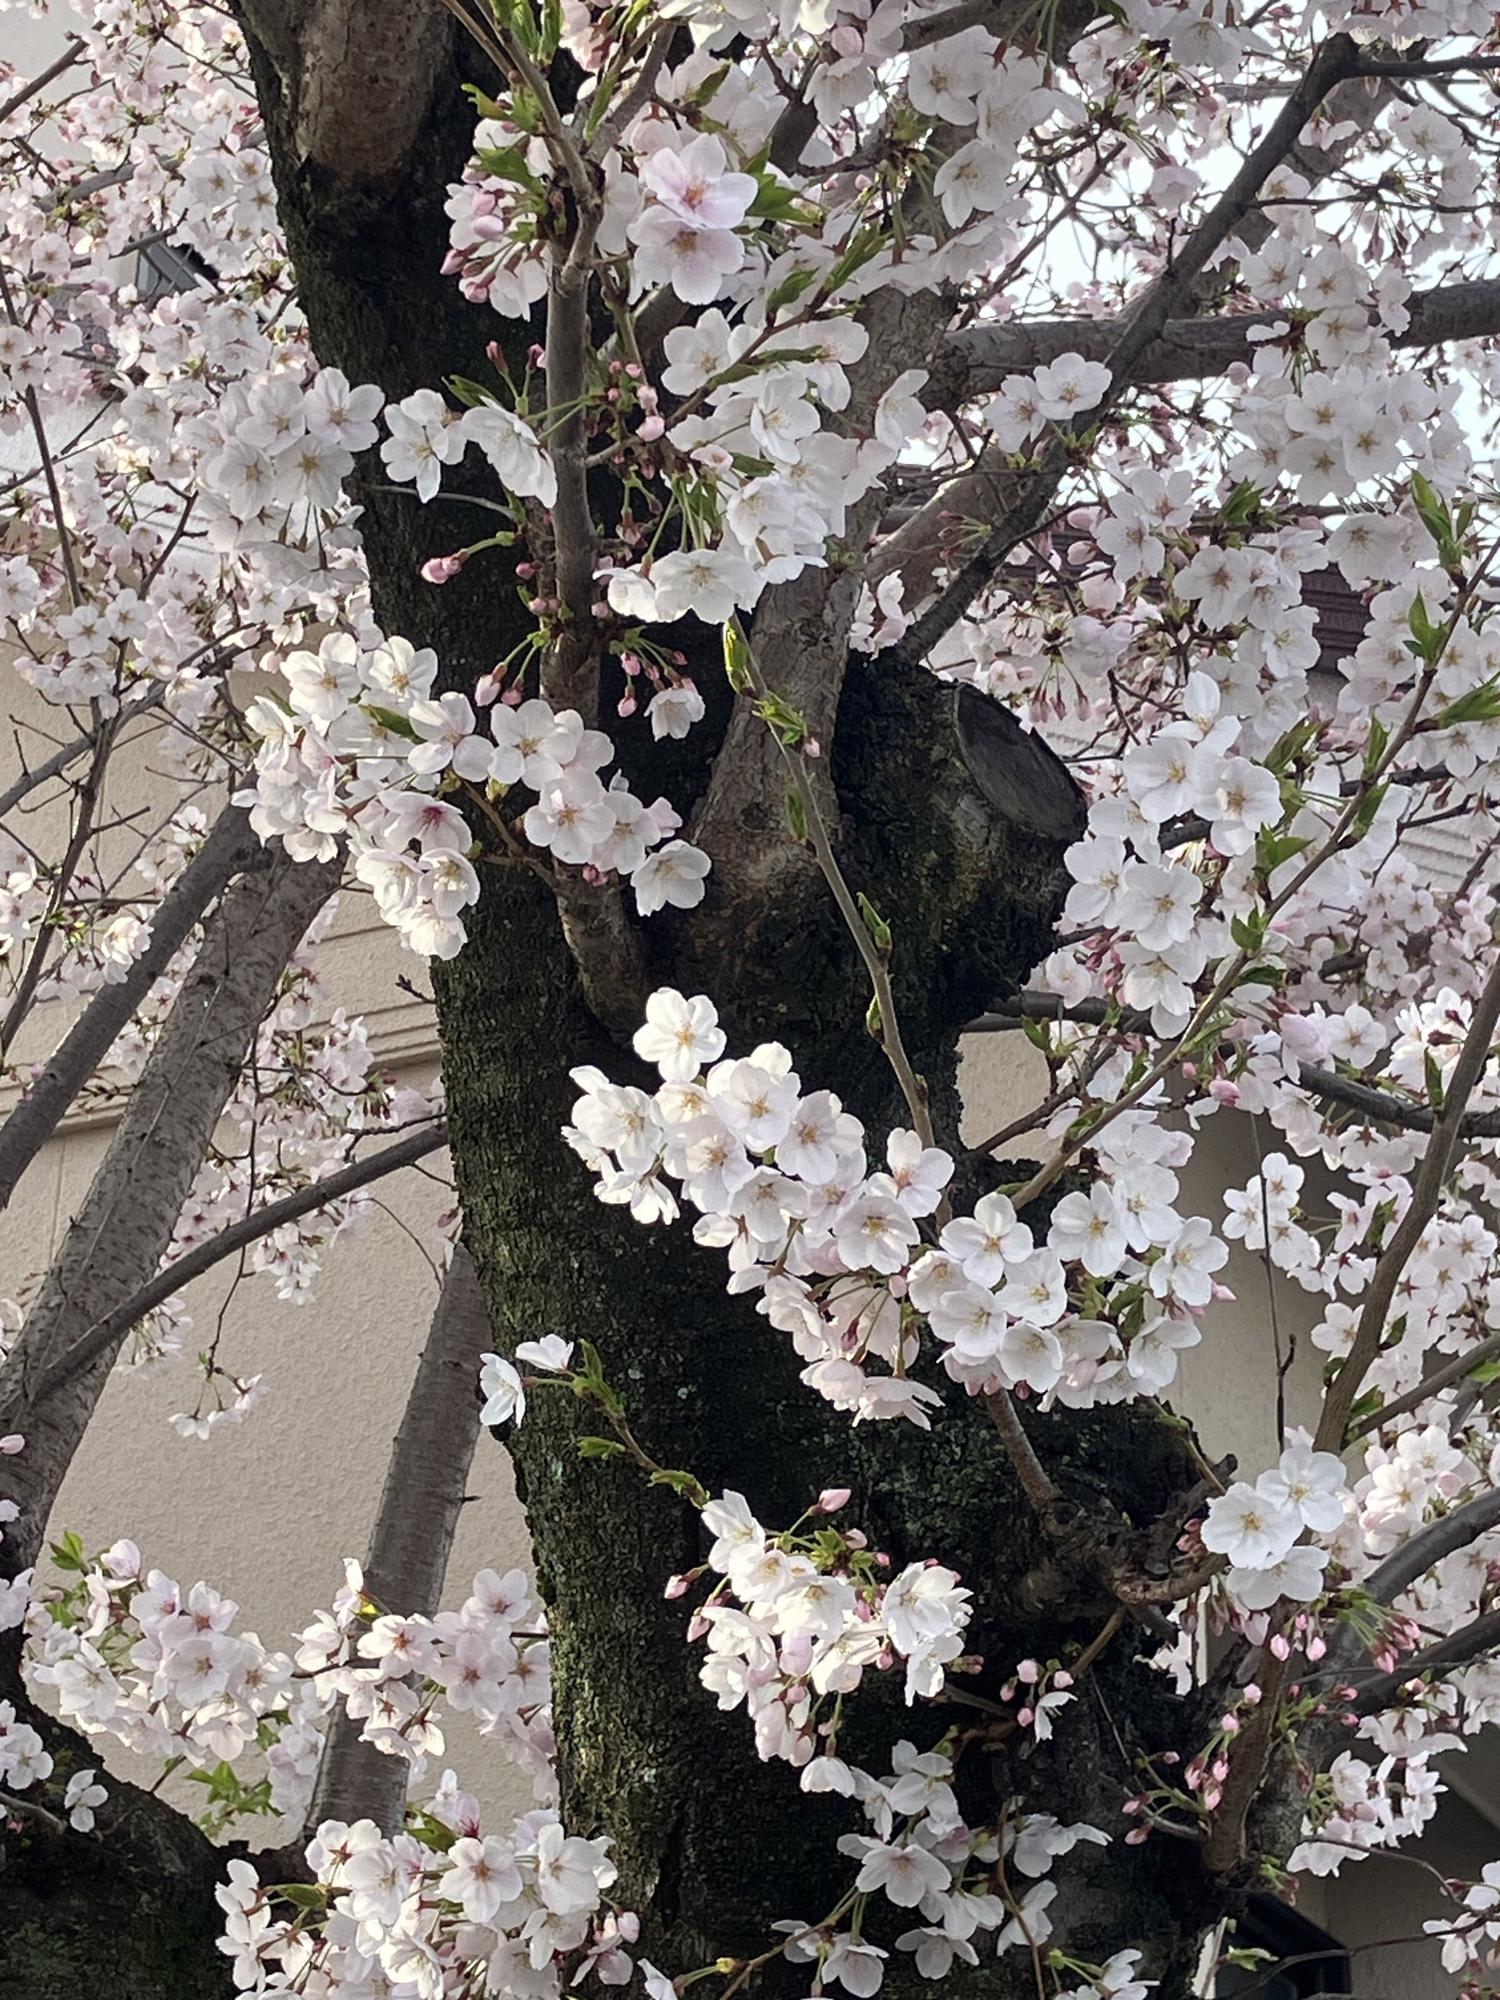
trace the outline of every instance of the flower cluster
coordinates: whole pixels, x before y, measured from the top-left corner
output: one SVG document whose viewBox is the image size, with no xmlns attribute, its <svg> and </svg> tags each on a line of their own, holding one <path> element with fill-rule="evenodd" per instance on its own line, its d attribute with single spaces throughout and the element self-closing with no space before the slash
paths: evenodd
<svg viewBox="0 0 1500 2000">
<path fill-rule="evenodd" d="M 319 1612 L 290 1652 L 266 1647 L 255 1633 L 236 1629 L 238 1605 L 202 1581 L 185 1590 L 163 1572 L 147 1567 L 134 1543 L 118 1542 L 91 1564 L 71 1536 L 53 1550 L 70 1584 L 36 1590 L 29 1616 L 28 1674 L 35 1688 L 47 1690 L 63 1718 L 88 1735 L 110 1737 L 144 1758 L 181 1760 L 207 1780 L 264 1749 L 264 1775 L 252 1783 L 237 1776 L 207 1796 L 221 1805 L 220 1819 L 267 1810 L 297 1815 L 307 1810 L 330 1715 L 338 1704 L 361 1723 L 361 1739 L 409 1762 L 414 1785 L 444 1748 L 442 1712 L 468 1714 L 532 1779 L 543 1797 L 551 1781 L 550 1683 L 544 1622 L 521 1572 L 481 1571 L 461 1608 L 429 1619 L 383 1612 L 367 1598 L 358 1564 L 346 1563 L 346 1581 L 328 1612 Z"/>
<path fill-rule="evenodd" d="M 396 637 L 366 651 L 348 634 L 333 634 L 316 651 L 286 656 L 287 706 L 265 695 L 253 703 L 246 718 L 258 736 L 252 820 L 264 839 L 280 838 L 298 859 L 332 858 L 341 839 L 349 842 L 355 873 L 373 892 L 379 910 L 410 948 L 423 956 L 452 957 L 466 940 L 462 912 L 478 899 L 481 883 L 470 857 L 474 837 L 455 797 L 475 797 L 498 820 L 514 787 L 523 786 L 535 801 L 500 824 L 511 848 L 535 847 L 594 882 L 628 879 L 642 914 L 701 901 L 708 859 L 675 835 L 682 822 L 664 799 L 644 807 L 618 773 L 607 787 L 599 771 L 615 755 L 611 741 L 570 709 L 556 710 L 541 698 L 497 702 L 483 733 L 470 700 L 456 693 L 433 694 L 437 656 Z"/>
<path fill-rule="evenodd" d="M 1334 1535 L 1344 1524 L 1346 1495 L 1344 1467 L 1334 1454 L 1313 1450 L 1305 1432 L 1298 1432 L 1274 1469 L 1262 1473 L 1253 1485 L 1240 1481 L 1210 1501 L 1201 1536 L 1204 1547 L 1225 1557 L 1231 1565 L 1226 1585 L 1234 1600 L 1246 1611 L 1261 1611 L 1284 1599 L 1305 1603 L 1320 1595 L 1330 1551 L 1304 1542 L 1306 1534 Z"/>
<path fill-rule="evenodd" d="M 689 1636 L 707 1637 L 707 1654 L 700 1677 L 725 1711 L 745 1703 L 754 1723 L 759 1754 L 807 1768 L 818 1749 L 817 1707 L 823 1696 L 852 1694 L 868 1669 L 904 1660 L 906 1702 L 939 1692 L 946 1666 L 961 1658 L 970 1596 L 953 1571 L 933 1562 L 910 1564 L 887 1582 L 881 1580 L 862 1533 L 828 1531 L 800 1540 L 794 1535 L 768 1536 L 740 1494 L 728 1491 L 702 1508 L 704 1527 L 714 1537 L 707 1566 L 725 1579 L 694 1614 Z M 837 1492 L 814 1511 L 830 1512 Z"/>
<path fill-rule="evenodd" d="M 446 1773 L 442 1789 L 422 1811 L 417 1831 L 386 1838 L 370 1820 L 321 1822 L 305 1851 L 317 1891 L 310 1922 L 307 1897 L 285 1919 L 276 1914 L 276 1890 L 263 1887 L 250 1861 L 230 1861 L 227 1881 L 216 1893 L 225 1918 L 220 1947 L 231 1959 L 231 1976 L 240 1992 L 274 1994 L 312 1990 L 351 1997 L 378 1981 L 420 1997 L 518 1990 L 544 2000 L 565 1990 L 564 1977 L 593 1971 L 603 1984 L 622 1984 L 632 1969 L 621 1943 L 633 1933 L 633 1919 L 601 1913 L 603 1893 L 617 1876 L 606 1841 L 567 1836 L 555 1812 L 541 1808 L 518 1819 L 509 1838 L 485 1833 L 477 1802 Z"/>
<path fill-rule="evenodd" d="M 1177 1350 L 1193 1344 L 1227 1251 L 1203 1220 L 1176 1214 L 1175 1140 L 1144 1117 L 1114 1127 L 1099 1186 L 1058 1202 L 1041 1243 L 1002 1192 L 982 1198 L 972 1216 L 941 1220 L 935 1247 L 924 1247 L 922 1225 L 941 1211 L 954 1162 L 907 1130 L 890 1135 L 884 1167 L 871 1172 L 863 1127 L 828 1090 L 804 1091 L 788 1050 L 773 1041 L 730 1059 L 711 1002 L 664 988 L 652 996 L 634 1046 L 664 1077 L 653 1096 L 585 1069 L 573 1073 L 582 1090 L 566 1137 L 599 1178 L 595 1192 L 649 1223 L 677 1215 L 673 1181 L 697 1213 L 695 1241 L 726 1252 L 734 1290 L 760 1292 L 760 1311 L 794 1341 L 808 1386 L 859 1418 L 903 1416 L 925 1427 L 940 1396 L 909 1372 L 929 1328 L 947 1375 L 972 1393 L 1015 1388 L 1079 1408 L 1164 1388 L 1175 1375 Z"/>
</svg>

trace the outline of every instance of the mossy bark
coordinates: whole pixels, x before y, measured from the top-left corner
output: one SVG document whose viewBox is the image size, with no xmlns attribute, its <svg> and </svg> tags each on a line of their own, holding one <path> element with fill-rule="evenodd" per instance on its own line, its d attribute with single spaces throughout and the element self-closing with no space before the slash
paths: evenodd
<svg viewBox="0 0 1500 2000">
<path fill-rule="evenodd" d="M 112 2000 L 228 2000 L 233 1992 L 228 1960 L 215 1947 L 222 1919 L 212 1891 L 222 1878 L 227 1854 L 161 1800 L 110 1774 L 107 1799 L 94 1830 L 86 1833 L 55 1825 L 24 1809 L 0 1813 L 0 1993 L 8 2000 L 81 2000 L 97 1994 Z M 22 1702 L 22 1714 L 44 1734 L 59 1779 L 98 1760 L 87 1740 Z M 48 1785 L 47 1808 L 56 1808 L 55 1787 Z"/>
<path fill-rule="evenodd" d="M 724 1289 L 720 1260 L 693 1247 L 686 1225 L 650 1231 L 588 1198 L 588 1177 L 556 1136 L 575 1094 L 566 1066 L 591 1061 L 627 1076 L 631 1063 L 589 1017 L 551 911 L 527 882 L 487 892 L 465 951 L 438 974 L 450 1116 L 466 1221 L 501 1340 L 552 1332 L 594 1340 L 645 1447 L 659 1460 L 745 1494 L 768 1522 L 796 1518 L 822 1483 L 852 1487 L 851 1513 L 895 1563 L 932 1555 L 958 1568 L 977 1592 L 973 1642 L 990 1664 L 977 1685 L 990 1691 L 1019 1658 L 1087 1642 L 1111 1608 L 1097 1588 L 1045 1608 L 1048 1552 L 997 1439 L 975 1407 L 956 1394 L 927 1435 L 904 1425 L 853 1428 L 801 1386 L 789 1342 Z M 703 1560 L 693 1513 L 628 1466 L 582 1460 L 576 1439 L 598 1425 L 572 1398 L 540 1392 L 510 1437 L 554 1629 L 560 1765 L 568 1824 L 614 1838 L 625 1900 L 644 1913 L 652 1953 L 675 1969 L 764 1949 L 772 1920 L 820 1917 L 848 1883 L 835 1838 L 858 1822 L 845 1801 L 801 1798 L 787 1768 L 758 1762 L 744 1714 L 721 1715 L 697 1681 L 698 1651 L 684 1642 L 687 1606 L 662 1602 L 664 1579 Z M 970 979 L 1020 974 L 1037 946 L 1050 860 L 1022 840 L 984 894 L 953 852 L 928 884 L 922 873 L 949 829 L 891 853 L 900 871 L 863 880 L 897 924 L 918 1060 L 950 1090 L 954 1029 L 972 1010 Z M 982 1756 L 964 1775 L 972 1810 L 993 1819 L 1003 1799 L 1117 1828 L 1132 1755 L 1188 1741 L 1189 1715 L 1139 1663 L 1127 1632 L 1065 1715 L 1052 1745 Z M 812 914 L 795 894 L 779 952 L 771 913 L 743 981 L 716 991 L 734 1047 L 773 1030 L 789 1042 L 807 1085 L 831 1086 L 875 1123 L 893 1114 L 883 1059 L 858 1029 L 863 991 L 832 914 Z M 1126 1937 L 1155 1943 L 1170 1993 L 1215 1900 L 1176 1852 L 1118 1848 L 1070 1869 L 1071 1950 L 1107 1952 Z M 1188 1481 L 1178 1431 L 1147 1406 L 1037 1422 L 1039 1446 L 1074 1498 L 1145 1526 Z M 841 766 L 851 829 L 874 825 L 905 769 L 922 780 L 937 732 L 912 745 L 890 726 L 893 692 L 872 677 L 856 681 L 847 724 L 864 752 Z M 952 1722 L 954 1710 L 910 1708 L 884 1683 L 854 1701 L 845 1745 L 875 1769 L 903 1735 L 926 1747 Z M 991 1962 L 963 1983 L 997 1996 L 1036 1990 L 1025 1957 Z M 910 786 L 905 823 L 924 829 L 921 785 Z M 894 1961 L 887 1990 L 917 1986 Z M 854 832 L 850 851 L 876 852 Z"/>
</svg>

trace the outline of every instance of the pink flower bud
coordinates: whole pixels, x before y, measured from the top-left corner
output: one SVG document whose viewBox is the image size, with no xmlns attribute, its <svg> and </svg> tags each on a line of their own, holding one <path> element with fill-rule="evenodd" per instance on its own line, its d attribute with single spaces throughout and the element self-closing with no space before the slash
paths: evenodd
<svg viewBox="0 0 1500 2000">
<path fill-rule="evenodd" d="M 852 1490 L 845 1487 L 833 1487 L 822 1490 L 816 1503 L 817 1511 L 826 1514 L 834 1514 L 847 1505 L 852 1496 Z"/>
<path fill-rule="evenodd" d="M 1285 1661 L 1290 1657 L 1291 1649 L 1289 1642 L 1283 1634 L 1277 1633 L 1270 1638 L 1269 1647 L 1274 1657 L 1281 1661 Z"/>
<path fill-rule="evenodd" d="M 442 585 L 459 574 L 468 560 L 468 551 L 461 550 L 450 554 L 430 559 L 422 565 L 420 573 L 424 579 L 430 583 Z"/>
<path fill-rule="evenodd" d="M 679 1574 L 673 1574 L 667 1581 L 663 1594 L 665 1599 L 670 1600 L 678 1599 L 685 1595 L 689 1586 L 686 1578 Z"/>
</svg>

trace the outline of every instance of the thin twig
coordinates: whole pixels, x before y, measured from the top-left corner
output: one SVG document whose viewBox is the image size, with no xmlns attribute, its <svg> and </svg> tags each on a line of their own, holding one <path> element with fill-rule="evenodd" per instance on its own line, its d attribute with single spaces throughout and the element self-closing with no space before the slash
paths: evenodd
<svg viewBox="0 0 1500 2000">
<path fill-rule="evenodd" d="M 84 1367 L 148 1313 L 219 1262 L 284 1225 L 337 1200 L 442 1148 L 448 1141 L 446 1122 L 439 1121 L 378 1153 L 352 1163 L 259 1210 L 215 1234 L 167 1266 L 105 1318 L 95 1323 L 46 1370 L 30 1400 L 35 1406 L 54 1394 L 74 1372 Z"/>
<path fill-rule="evenodd" d="M 878 1018 L 879 1039 L 899 1083 L 910 1116 L 924 1147 L 935 1145 L 926 1083 L 914 1070 L 903 1042 L 890 981 L 888 958 L 871 935 L 839 865 L 817 795 L 805 769 L 805 758 L 797 746 L 788 744 L 773 726 L 773 733 L 790 781 L 804 814 L 808 840 L 869 977 Z M 748 683 L 763 706 L 773 701 L 754 651 L 736 619 L 732 628 L 742 649 Z"/>
<path fill-rule="evenodd" d="M 1500 1010 L 1500 956 L 1496 957 L 1475 1010 L 1401 1223 L 1379 1257 L 1351 1346 L 1327 1392 L 1315 1439 L 1316 1449 L 1338 1452 L 1343 1449 L 1351 1410 L 1366 1373 L 1379 1351 L 1396 1286 L 1440 1200 L 1461 1139 L 1464 1110 L 1491 1057 Z"/>
</svg>

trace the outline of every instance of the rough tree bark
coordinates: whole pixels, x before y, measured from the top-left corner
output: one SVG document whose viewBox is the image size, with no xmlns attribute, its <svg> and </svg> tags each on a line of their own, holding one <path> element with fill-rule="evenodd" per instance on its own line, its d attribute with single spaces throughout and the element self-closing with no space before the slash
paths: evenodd
<svg viewBox="0 0 1500 2000">
<path fill-rule="evenodd" d="M 80 1210 L 68 1228 L 0 1376 L 0 1420 L 26 1434 L 26 1449 L 7 1467 L 7 1489 L 21 1512 L 7 1530 L 2 1556 L 10 1576 L 35 1561 L 53 1502 L 127 1330 L 123 1325 L 111 1345 L 78 1353 L 94 1328 L 154 1276 L 210 1140 L 242 1070 L 252 1037 L 272 1001 L 288 960 L 338 881 L 339 863 L 299 863 L 263 851 L 254 868 L 233 885 L 207 926 L 197 955 Z"/>
<path fill-rule="evenodd" d="M 194 962 L 82 1205 L 67 1232 L 0 1378 L 0 1423 L 25 1433 L 26 1450 L 7 1461 L 6 1489 L 22 1510 L 0 1546 L 4 1574 L 12 1576 L 36 1561 L 54 1500 L 127 1330 L 123 1324 L 106 1346 L 87 1341 L 91 1330 L 155 1274 L 202 1158 L 243 1066 L 248 1047 L 294 949 L 337 883 L 338 864 L 296 864 L 261 850 L 206 923 Z M 95 1834 L 82 1835 L 24 1812 L 0 1820 L 0 1989 L 12 2000 L 74 2000 L 107 1978 L 111 2000 L 194 2000 L 229 1992 L 226 1963 L 213 1947 L 218 1917 L 212 1893 L 225 1859 L 191 1822 L 155 1797 L 114 1779 Z M 0 1637 L 0 1694 L 42 1733 L 59 1775 L 99 1762 L 87 1742 L 31 1704 L 19 1677 L 20 1632 Z"/>
<path fill-rule="evenodd" d="M 364 1566 L 365 1587 L 375 1601 L 395 1611 L 431 1617 L 436 1613 L 480 1427 L 477 1383 L 491 1333 L 472 1257 L 461 1243 L 453 1252 L 397 1432 L 393 1438 L 380 1503 Z M 406 1761 L 360 1739 L 361 1724 L 339 1709 L 329 1730 L 306 1825 L 313 1830 L 323 1819 L 373 1819 L 388 1835 L 401 1831 L 410 1768 Z"/>
<path fill-rule="evenodd" d="M 552 1331 L 594 1339 L 651 1452 L 717 1486 L 741 1487 L 768 1520 L 791 1519 L 809 1503 L 809 1474 L 854 1487 L 853 1512 L 897 1561 L 933 1554 L 961 1569 L 978 1594 L 974 1639 L 1002 1674 L 1022 1652 L 1048 1653 L 1095 1638 L 1115 1606 L 1103 1587 L 1064 1588 L 997 1439 L 972 1406 L 957 1407 L 925 1437 L 876 1425 L 857 1432 L 801 1388 L 787 1342 L 723 1290 L 722 1271 L 679 1230 L 645 1231 L 589 1200 L 587 1178 L 557 1137 L 573 1097 L 567 1066 L 591 1060 L 625 1075 L 632 1060 L 588 1008 L 552 902 L 530 876 L 489 869 L 467 948 L 436 978 L 455 1168 L 498 1343 Z M 820 1916 L 841 1890 L 846 1866 L 833 1849 L 848 1809 L 799 1796 L 785 1767 L 758 1764 L 743 1715 L 721 1716 L 699 1685 L 681 1606 L 662 1603 L 664 1579 L 702 1558 L 695 1518 L 626 1468 L 580 1461 L 578 1405 L 540 1396 L 511 1443 L 552 1619 L 564 1812 L 571 1829 L 614 1838 L 624 1901 L 642 1911 L 654 1956 L 675 1968 L 764 1947 L 772 1919 Z M 960 733 L 949 692 L 918 669 L 892 671 L 853 663 L 830 744 L 846 867 L 895 925 L 902 1025 L 951 1141 L 957 1031 L 995 993 L 1013 990 L 1045 945 L 1059 890 L 1060 823 L 1042 833 L 1025 804 L 1040 778 L 994 772 Z M 443 189 L 461 171 L 471 129 L 458 72 L 474 60 L 453 41 L 409 149 L 376 177 L 302 144 L 296 58 L 253 39 L 252 51 L 282 212 L 321 358 L 398 396 L 449 373 L 482 374 L 484 344 L 504 330 L 436 275 L 446 239 Z M 858 1031 L 867 998 L 858 964 L 821 886 L 800 870 L 764 871 L 749 894 L 645 927 L 651 978 L 714 994 L 734 1045 L 778 1035 L 810 1084 L 832 1087 L 876 1129 L 902 1121 L 879 1050 Z M 968 1777 L 980 1813 L 1012 1793 L 1065 1819 L 1114 1817 L 1133 1753 L 1188 1742 L 1195 1720 L 1136 1659 L 1140 1635 L 1127 1624 L 1050 1748 L 1005 1749 Z M 464 689 L 519 637 L 513 596 L 500 569 L 477 562 L 439 592 L 417 580 L 420 562 L 484 531 L 451 502 L 429 510 L 380 490 L 376 471 L 359 493 L 377 608 L 384 626 L 437 649 L 447 684 Z M 1184 1993 L 1198 1935 L 1238 1894 L 1156 1846 L 1112 1850 L 1068 1890 L 1074 1950 L 1106 1953 L 1126 1935 L 1150 1941 L 1165 1995 Z M 1040 1445 L 1073 1500 L 1126 1535 L 1154 1523 L 1195 1480 L 1176 1424 L 1147 1406 L 1038 1423 Z M 642 725 L 616 732 L 632 784 L 691 805 L 726 729 L 727 691 L 706 658 L 699 674 L 711 711 L 698 742 L 653 749 Z M 935 1741 L 950 1717 L 874 1693 L 859 1702 L 853 1748 L 871 1763 L 901 1735 Z M 987 1963 L 969 1984 L 995 1997 L 1034 1991 L 1030 1960 Z M 908 1981 L 893 1959 L 886 1986 L 899 1995 Z"/>
</svg>

